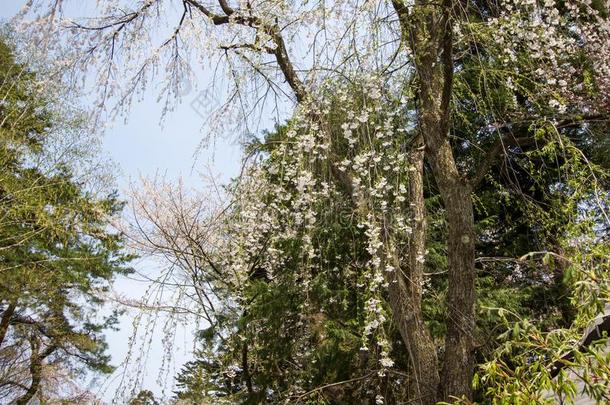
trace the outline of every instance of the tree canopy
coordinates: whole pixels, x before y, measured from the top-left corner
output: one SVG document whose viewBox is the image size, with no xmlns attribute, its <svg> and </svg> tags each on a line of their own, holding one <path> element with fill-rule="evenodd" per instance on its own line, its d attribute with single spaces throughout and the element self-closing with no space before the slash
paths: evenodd
<svg viewBox="0 0 610 405">
<path fill-rule="evenodd" d="M 119 0 L 102 1 L 92 18 L 70 19 L 61 1 L 39 0 L 24 9 L 19 27 L 52 54 L 67 44 L 72 47 L 61 63 L 66 78 L 93 77 L 101 112 L 125 112 L 154 79 L 169 110 L 198 70 L 213 67 L 219 96 L 226 95 L 226 101 L 212 116 L 211 133 L 255 127 L 261 116 L 277 114 L 290 105 L 273 130 L 247 143 L 242 174 L 221 192 L 186 196 L 180 185 L 155 184 L 133 198 L 138 221 L 128 232 L 143 250 L 166 257 L 186 303 L 175 303 L 207 324 L 199 333 L 200 350 L 178 377 L 177 399 L 189 403 L 517 403 L 552 403 L 576 398 L 576 378 L 593 400 L 608 400 L 607 330 L 594 343 L 581 337 L 591 322 L 604 314 L 609 302 L 608 275 L 608 129 L 610 109 L 610 21 L 607 1 L 370 1 L 274 1 L 140 0 L 126 4 Z"/>
<path fill-rule="evenodd" d="M 102 295 L 116 275 L 128 273 L 127 261 L 131 258 L 122 251 L 122 236 L 109 228 L 109 219 L 120 211 L 122 206 L 115 193 L 100 195 L 105 190 L 94 190 L 73 164 L 80 159 L 76 153 L 87 154 L 87 150 L 59 148 L 54 138 L 71 136 L 70 131 L 81 131 L 77 120 L 65 121 L 58 101 L 38 87 L 37 72 L 27 65 L 16 61 L 8 38 L 0 42 L 0 160 L 2 167 L 0 183 L 0 394 L 4 400 L 24 405 L 35 398 L 42 402 L 74 393 L 76 401 L 85 399 L 86 392 L 77 385 L 77 378 L 86 370 L 105 373 L 112 371 L 103 332 L 116 322 L 116 311 L 106 310 L 107 316 L 98 313 L 103 303 Z"/>
</svg>

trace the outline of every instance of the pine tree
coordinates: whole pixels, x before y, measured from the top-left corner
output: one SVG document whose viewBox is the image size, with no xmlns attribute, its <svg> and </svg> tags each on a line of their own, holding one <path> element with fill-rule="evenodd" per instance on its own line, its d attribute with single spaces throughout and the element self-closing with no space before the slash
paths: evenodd
<svg viewBox="0 0 610 405">
<path fill-rule="evenodd" d="M 46 147 L 53 135 L 62 130 L 56 106 L 59 101 L 39 91 L 37 73 L 27 66 L 16 61 L 13 51 L 6 41 L 0 41 L 0 88 L 3 101 L 0 105 L 0 267 L 0 396 L 24 405 L 37 395 L 44 399 L 44 385 L 54 378 L 53 370 L 62 369 L 74 378 L 86 370 L 104 373 L 111 371 L 103 333 L 117 321 L 117 311 L 108 311 L 106 316 L 100 314 L 104 293 L 115 276 L 129 271 L 125 264 L 131 257 L 123 253 L 121 236 L 110 229 L 108 220 L 122 210 L 122 205 L 114 192 L 101 196 L 76 175 L 77 168 L 71 162 L 77 157 L 69 154 L 59 159 L 47 159 L 49 151 Z M 52 165 L 42 163 L 52 161 Z"/>
</svg>

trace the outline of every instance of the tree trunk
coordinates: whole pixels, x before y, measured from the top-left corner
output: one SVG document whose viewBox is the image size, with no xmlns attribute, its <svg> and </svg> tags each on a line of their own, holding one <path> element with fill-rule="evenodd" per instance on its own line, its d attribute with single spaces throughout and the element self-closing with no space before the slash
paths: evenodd
<svg viewBox="0 0 610 405">
<path fill-rule="evenodd" d="M 448 241 L 449 286 L 447 300 L 448 314 L 445 347 L 445 356 L 442 375 L 443 383 L 440 389 L 440 395 L 443 400 L 449 400 L 451 396 L 471 398 L 471 386 L 474 364 L 474 332 L 475 322 L 474 307 L 475 299 L 474 238 L 474 225 L 473 210 L 469 187 L 458 176 L 454 161 L 447 159 L 448 155 L 443 150 L 450 149 L 447 141 L 438 155 L 430 158 L 446 210 L 448 226 Z"/>
<path fill-rule="evenodd" d="M 26 405 L 34 396 L 37 392 L 42 379 L 42 358 L 39 352 L 39 348 L 40 344 L 38 338 L 32 336 L 30 339 L 31 350 L 29 372 L 30 370 L 31 380 L 30 386 L 24 394 L 15 401 L 15 405 Z"/>
<path fill-rule="evenodd" d="M 408 262 L 407 266 L 401 266 L 398 257 L 394 257 L 395 266 L 397 270 L 390 274 L 389 291 L 390 304 L 395 322 L 408 351 L 414 380 L 410 386 L 411 404 L 434 404 L 436 400 L 436 392 L 439 382 L 438 360 L 435 345 L 424 321 L 421 306 L 424 264 L 420 257 L 424 256 L 426 240 L 426 222 L 425 217 L 423 173 L 424 165 L 424 152 L 421 139 L 419 136 L 414 149 L 410 154 L 410 163 L 415 169 L 409 179 L 410 200 L 413 229 L 410 241 Z M 398 273 L 399 269 L 403 272 Z"/>
<path fill-rule="evenodd" d="M 408 32 L 416 68 L 420 81 L 419 127 L 425 143 L 427 157 L 445 207 L 448 227 L 447 250 L 449 267 L 447 304 L 448 312 L 442 380 L 438 389 L 439 399 L 449 401 L 453 397 L 471 398 L 471 385 L 474 363 L 473 347 L 475 288 L 474 216 L 469 184 L 459 173 L 448 136 L 450 124 L 450 104 L 453 74 L 451 24 L 452 4 L 450 0 L 442 7 L 418 0 L 410 15 L 403 14 L 400 19 L 404 32 Z"/>
<path fill-rule="evenodd" d="M 397 270 L 388 275 L 389 280 L 389 303 L 392 310 L 393 321 L 395 322 L 407 349 L 412 368 L 413 380 L 409 390 L 412 397 L 408 403 L 417 404 L 432 404 L 436 403 L 437 388 L 439 383 L 438 360 L 434 343 L 424 322 L 420 307 L 416 305 L 409 291 L 408 282 L 398 274 Z"/>
<path fill-rule="evenodd" d="M 248 395 L 251 398 L 254 393 L 252 382 L 252 379 L 249 371 L 248 354 L 248 345 L 245 341 L 242 346 L 242 362 L 243 378 L 246 384 Z"/>
</svg>

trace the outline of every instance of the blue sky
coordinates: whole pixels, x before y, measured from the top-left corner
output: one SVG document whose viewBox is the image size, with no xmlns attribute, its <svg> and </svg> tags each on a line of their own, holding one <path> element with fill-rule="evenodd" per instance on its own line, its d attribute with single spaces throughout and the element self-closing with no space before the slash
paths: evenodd
<svg viewBox="0 0 610 405">
<path fill-rule="evenodd" d="M 196 96 L 194 91 L 184 97 L 184 101 L 168 114 L 162 126 L 159 121 L 161 106 L 156 103 L 157 96 L 151 92 L 141 103 L 134 104 L 126 123 L 122 121 L 114 122 L 104 134 L 103 153 L 117 164 L 120 169 L 117 178 L 118 187 L 122 190 L 141 176 L 165 175 L 168 180 L 183 177 L 186 186 L 197 187 L 198 169 L 207 164 L 226 181 L 238 173 L 240 158 L 240 147 L 226 140 L 219 139 L 213 148 L 200 150 L 198 147 L 202 139 L 201 127 L 204 123 L 202 118 L 194 111 L 190 104 Z M 107 336 L 114 365 L 117 365 L 123 358 L 128 348 L 127 342 L 132 332 L 133 313 L 122 318 L 120 331 Z M 149 358 L 144 387 L 160 394 L 161 389 L 156 382 L 158 371 L 161 366 L 163 351 L 160 343 L 162 336 L 160 330 L 153 338 L 154 343 Z M 169 371 L 178 370 L 183 362 L 189 359 L 192 347 L 191 328 L 185 327 L 178 331 L 173 359 L 174 364 Z M 139 281 L 123 279 L 117 282 L 115 289 L 134 298 L 140 298 L 144 293 L 148 284 Z M 9 19 L 23 6 L 24 0 L 3 0 L 0 4 L 0 19 Z M 114 378 L 107 382 L 98 381 L 95 387 L 107 387 L 102 394 L 105 399 L 112 399 L 118 379 Z M 135 265 L 140 270 L 149 273 L 154 264 L 148 260 L 142 260 Z"/>
</svg>

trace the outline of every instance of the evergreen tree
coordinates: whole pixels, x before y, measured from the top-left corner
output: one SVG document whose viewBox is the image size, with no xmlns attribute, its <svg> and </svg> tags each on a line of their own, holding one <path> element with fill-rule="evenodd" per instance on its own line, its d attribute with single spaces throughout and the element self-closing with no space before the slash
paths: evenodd
<svg viewBox="0 0 610 405">
<path fill-rule="evenodd" d="M 12 50 L 6 41 L 0 41 L 0 90 L 3 100 L 0 106 L 0 269 L 0 396 L 17 404 L 26 404 L 37 395 L 43 399 L 45 382 L 53 378 L 52 371 L 60 367 L 75 378 L 86 370 L 104 373 L 112 371 L 103 332 L 117 321 L 117 311 L 100 314 L 104 294 L 115 276 L 130 271 L 125 265 L 130 257 L 122 252 L 122 237 L 111 230 L 108 220 L 121 211 L 122 205 L 114 192 L 99 197 L 99 190 L 91 190 L 88 184 L 76 175 L 78 168 L 74 166 L 75 155 L 49 157 L 48 143 L 63 130 L 57 99 L 40 91 L 38 74 L 27 66 L 16 61 Z"/>
</svg>

